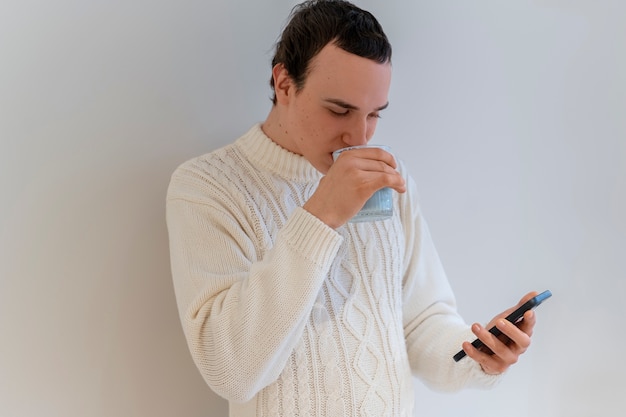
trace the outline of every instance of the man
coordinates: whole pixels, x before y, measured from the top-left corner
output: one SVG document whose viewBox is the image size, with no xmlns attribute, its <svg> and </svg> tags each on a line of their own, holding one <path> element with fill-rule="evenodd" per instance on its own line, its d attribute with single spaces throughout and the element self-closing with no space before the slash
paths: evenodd
<svg viewBox="0 0 626 417">
<path fill-rule="evenodd" d="M 506 312 L 492 320 L 510 340 L 504 344 L 476 323 L 471 330 L 456 313 L 455 300 L 416 201 L 415 185 L 400 161 L 381 149 L 347 150 L 333 163 L 332 152 L 344 147 L 369 143 L 381 112 L 387 107 L 391 73 L 391 46 L 374 16 L 345 1 L 308 1 L 295 8 L 277 46 L 272 69 L 273 105 L 267 118 L 230 145 L 182 164 L 173 175 L 167 197 L 167 219 L 170 238 L 173 277 L 182 324 L 194 361 L 211 389 L 228 400 L 232 416 L 413 416 L 413 374 L 435 389 L 453 390 L 468 386 L 491 387 L 528 346 L 535 319 L 530 311 L 518 327 L 500 319 Z M 394 189 L 394 217 L 383 221 L 348 223 L 373 193 L 384 186 Z M 478 336 L 491 351 L 477 351 L 467 341 Z M 469 357 L 455 364 L 451 356 L 462 347 Z"/>
</svg>

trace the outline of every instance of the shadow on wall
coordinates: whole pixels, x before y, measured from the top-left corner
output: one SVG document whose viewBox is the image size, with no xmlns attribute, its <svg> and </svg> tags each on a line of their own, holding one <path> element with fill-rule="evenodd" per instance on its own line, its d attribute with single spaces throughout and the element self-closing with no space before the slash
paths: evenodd
<svg viewBox="0 0 626 417">
<path fill-rule="evenodd" d="M 123 178 L 117 179 L 112 196 L 117 200 L 131 203 L 115 205 L 118 212 L 111 215 L 110 209 L 102 212 L 103 216 L 119 220 L 116 228 L 118 235 L 109 241 L 120 271 L 117 284 L 108 286 L 111 303 L 115 306 L 108 321 L 110 341 L 104 354 L 102 407 L 105 415 L 198 416 L 226 416 L 228 412 L 227 403 L 219 398 L 208 388 L 195 366 L 188 351 L 179 319 L 170 272 L 169 253 L 165 220 L 165 195 L 171 169 L 163 170 L 164 166 L 175 166 L 179 161 L 172 163 L 143 163 L 143 167 L 155 166 L 154 171 L 138 175 L 136 182 Z"/>
<path fill-rule="evenodd" d="M 180 161 L 161 157 L 131 155 L 126 159 L 92 158 L 47 162 L 56 169 L 43 169 L 26 184 L 12 202 L 3 233 L 14 238 L 7 247 L 5 268 L 18 278 L 10 283 L 11 297 L 1 308 L 21 312 L 20 316 L 7 321 L 8 338 L 20 342 L 9 345 L 6 357 L 12 359 L 1 367 L 13 383 L 1 395 L 0 415 L 185 416 L 224 416 L 228 414 L 227 403 L 216 396 L 203 381 L 189 354 L 178 317 L 170 271 L 165 214 L 165 194 L 171 172 Z M 33 392 L 39 400 L 33 402 Z"/>
</svg>

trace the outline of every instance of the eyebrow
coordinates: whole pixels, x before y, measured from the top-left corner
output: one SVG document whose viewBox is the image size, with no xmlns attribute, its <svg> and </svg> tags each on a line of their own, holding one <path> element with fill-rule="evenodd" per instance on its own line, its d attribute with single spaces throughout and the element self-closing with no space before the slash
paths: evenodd
<svg viewBox="0 0 626 417">
<path fill-rule="evenodd" d="M 355 110 L 360 110 L 358 107 L 339 99 L 327 98 L 328 99 L 324 99 L 324 101 L 338 106 L 346 109 Z M 375 111 L 381 111 L 385 109 L 389 106 L 389 102 L 388 102 L 383 105 L 375 109 Z"/>
</svg>

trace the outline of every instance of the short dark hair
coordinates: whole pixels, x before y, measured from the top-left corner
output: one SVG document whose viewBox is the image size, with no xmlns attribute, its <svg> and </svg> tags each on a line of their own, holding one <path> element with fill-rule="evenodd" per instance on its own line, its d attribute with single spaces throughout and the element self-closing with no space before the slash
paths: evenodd
<svg viewBox="0 0 626 417">
<path fill-rule="evenodd" d="M 287 25 L 284 29 L 276 45 L 276 50 L 272 63 L 272 68 L 277 64 L 283 64 L 286 70 L 295 83 L 297 90 L 301 89 L 304 85 L 309 68 L 310 61 L 317 55 L 324 46 L 331 42 L 347 52 L 381 63 L 390 62 L 392 49 L 389 41 L 377 19 L 370 12 L 363 10 L 346 0 L 309 0 L 297 5 L 292 9 Z M 272 76 L 269 83 L 274 90 L 274 81 Z M 271 100 L 276 104 L 275 92 Z"/>
</svg>

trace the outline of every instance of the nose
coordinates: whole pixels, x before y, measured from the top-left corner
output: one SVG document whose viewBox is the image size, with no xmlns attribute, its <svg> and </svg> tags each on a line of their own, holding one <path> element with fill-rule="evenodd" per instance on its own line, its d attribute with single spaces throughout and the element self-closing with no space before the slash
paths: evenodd
<svg viewBox="0 0 626 417">
<path fill-rule="evenodd" d="M 353 121 L 343 135 L 343 141 L 349 146 L 359 146 L 367 144 L 371 136 L 369 131 L 369 127 L 368 120 L 359 118 Z"/>
</svg>

